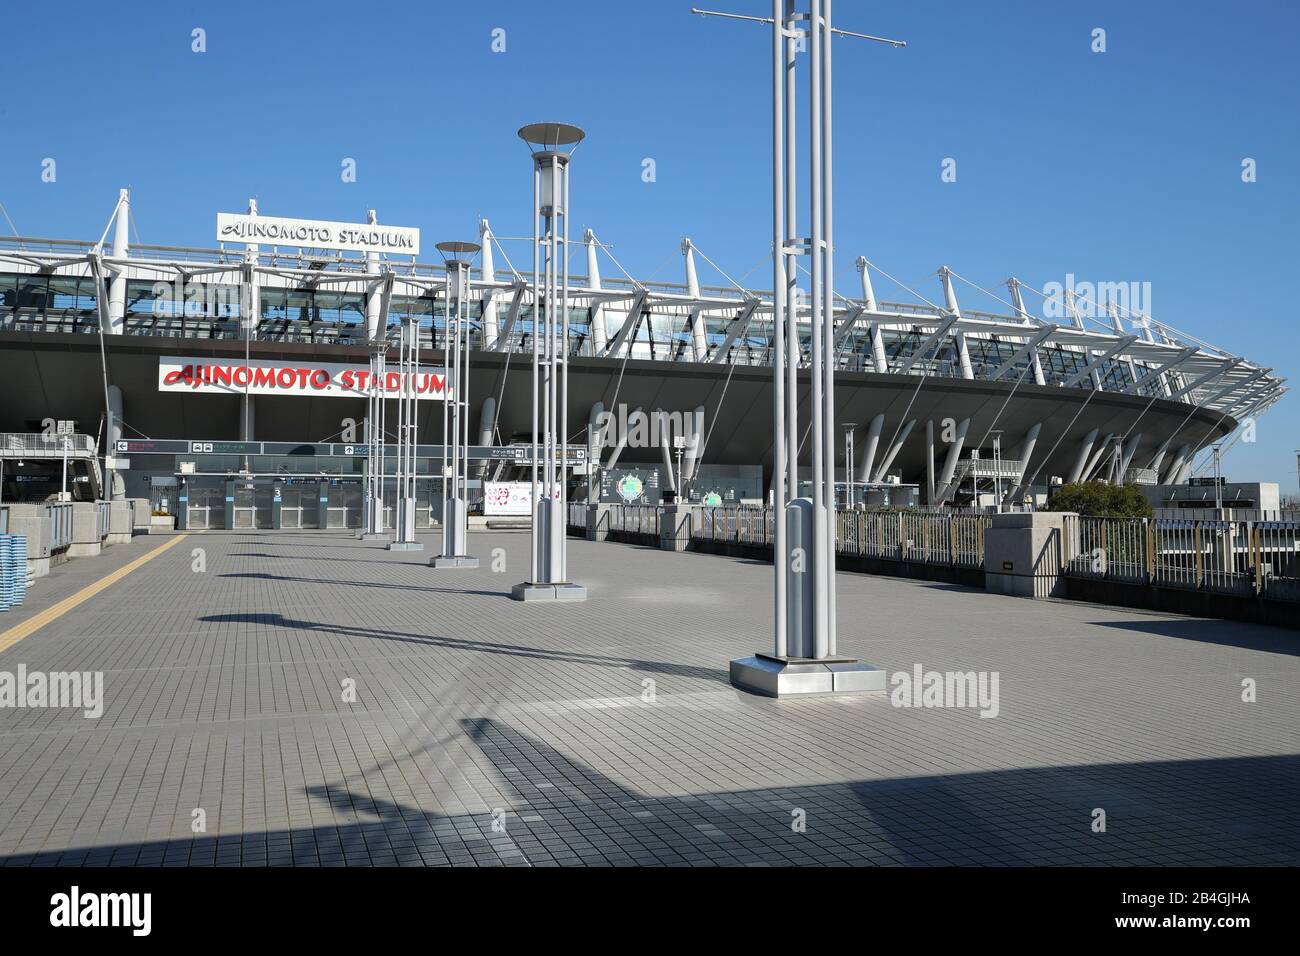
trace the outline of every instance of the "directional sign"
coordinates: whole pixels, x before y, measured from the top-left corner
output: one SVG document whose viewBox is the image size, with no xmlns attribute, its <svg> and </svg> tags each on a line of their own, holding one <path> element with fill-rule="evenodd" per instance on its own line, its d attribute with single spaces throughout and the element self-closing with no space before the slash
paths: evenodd
<svg viewBox="0 0 1300 956">
<path fill-rule="evenodd" d="M 125 439 L 115 442 L 116 453 L 138 455 L 214 455 L 366 458 L 369 446 L 363 444 L 317 443 L 165 439 L 151 440 Z M 509 445 L 505 446 L 469 446 L 467 451 L 469 460 L 531 462 L 531 445 Z M 416 449 L 416 457 L 441 458 L 444 452 L 443 445 L 419 445 Z M 569 445 L 566 456 L 569 461 L 584 462 L 589 454 L 586 446 Z M 396 444 L 385 444 L 385 458 L 395 458 L 398 450 Z"/>
</svg>

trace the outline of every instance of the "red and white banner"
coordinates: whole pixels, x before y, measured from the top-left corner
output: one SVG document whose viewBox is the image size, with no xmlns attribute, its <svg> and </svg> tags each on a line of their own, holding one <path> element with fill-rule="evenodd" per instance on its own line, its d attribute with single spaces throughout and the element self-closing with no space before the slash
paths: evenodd
<svg viewBox="0 0 1300 956">
<path fill-rule="evenodd" d="M 158 386 L 160 391 L 237 395 L 244 394 L 360 398 L 368 398 L 372 385 L 369 366 L 334 363 L 211 359 L 164 356 L 159 359 Z M 412 378 L 418 400 L 445 400 L 447 393 L 442 372 L 422 367 Z M 390 369 L 385 375 L 382 387 L 386 397 L 401 398 L 403 386 L 401 372 Z"/>
</svg>

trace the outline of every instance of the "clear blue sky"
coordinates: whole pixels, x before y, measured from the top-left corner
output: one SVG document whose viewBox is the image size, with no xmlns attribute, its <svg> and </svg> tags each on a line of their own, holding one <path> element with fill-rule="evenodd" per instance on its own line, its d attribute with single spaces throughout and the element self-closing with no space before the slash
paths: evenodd
<svg viewBox="0 0 1300 956">
<path fill-rule="evenodd" d="M 6 93 L 0 100 L 0 199 L 24 235 L 98 239 L 121 184 L 132 186 L 135 220 L 144 243 L 213 245 L 216 211 L 241 211 L 251 194 L 267 214 L 359 221 L 372 206 L 386 223 L 421 226 L 426 247 L 443 238 L 474 237 L 478 216 L 488 216 L 502 236 L 529 228 L 530 164 L 513 131 L 523 123 L 552 118 L 582 125 L 589 135 L 573 162 L 573 225 L 592 226 L 632 274 L 680 280 L 683 235 L 732 275 L 765 287 L 769 205 L 769 33 L 761 26 L 691 16 L 692 0 L 511 2 L 170 3 L 9 4 L 4 16 Z M 1156 317 L 1300 381 L 1295 311 L 1300 195 L 1300 5 L 1282 0 L 1237 4 L 1208 0 L 1049 3 L 1033 0 L 868 3 L 838 0 L 838 26 L 908 39 L 905 51 L 851 40 L 836 41 L 837 274 L 842 291 L 857 293 L 853 259 L 860 253 L 933 299 L 939 264 L 991 288 L 1012 274 L 1038 287 L 1072 273 L 1084 280 L 1150 282 Z M 1225 463 L 1229 477 L 1276 480 L 1295 491 L 1300 401 L 1290 395 L 1261 420 L 1255 445 L 1238 444 Z M 766 15 L 764 0 L 706 0 L 715 8 Z M 1240 181 L 1244 157 L 1258 161 L 1258 182 Z M 340 162 L 356 159 L 357 183 L 341 182 Z M 207 53 L 190 52 L 194 27 L 206 30 Z M 940 182 L 940 164 L 956 158 L 957 182 Z M 41 162 L 57 160 L 57 182 L 41 182 Z M 506 53 L 491 52 L 493 28 L 505 29 Z M 1096 27 L 1106 29 L 1106 53 L 1090 51 Z M 657 181 L 642 182 L 642 160 L 655 159 Z M 969 309 L 994 305 L 958 287 Z M 881 297 L 904 297 L 878 280 Z M 704 282 L 720 280 L 702 263 Z"/>
</svg>

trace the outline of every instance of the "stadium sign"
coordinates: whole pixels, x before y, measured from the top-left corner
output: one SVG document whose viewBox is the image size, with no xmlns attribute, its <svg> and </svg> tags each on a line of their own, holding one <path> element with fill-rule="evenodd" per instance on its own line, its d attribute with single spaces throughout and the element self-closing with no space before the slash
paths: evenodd
<svg viewBox="0 0 1300 956">
<path fill-rule="evenodd" d="M 291 246 L 305 248 L 320 248 L 406 255 L 417 255 L 419 251 L 419 228 L 372 224 L 356 224 L 243 214 L 217 213 L 217 241 Z"/>
<path fill-rule="evenodd" d="M 159 358 L 158 391 L 237 395 L 273 395 L 360 398 L 368 397 L 373 384 L 369 366 L 336 363 L 209 359 L 164 356 Z M 417 399 L 425 400 L 445 400 L 447 392 L 443 375 L 422 367 L 412 377 Z M 400 398 L 403 390 L 403 376 L 396 371 L 387 371 L 381 387 L 387 397 Z"/>
</svg>

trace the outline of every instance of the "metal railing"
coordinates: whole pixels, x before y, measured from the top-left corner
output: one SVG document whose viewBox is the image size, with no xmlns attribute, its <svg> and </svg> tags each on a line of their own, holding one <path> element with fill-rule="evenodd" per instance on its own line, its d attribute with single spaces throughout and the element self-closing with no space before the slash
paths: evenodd
<svg viewBox="0 0 1300 956">
<path fill-rule="evenodd" d="M 837 546 L 839 553 L 910 562 L 979 568 L 984 565 L 984 534 L 991 521 L 988 516 L 975 514 L 897 511 L 844 511 L 837 514 L 838 533 Z"/>
<path fill-rule="evenodd" d="M 1300 521 L 1264 521 L 1106 518 L 1067 516 L 1064 525 L 1064 568 L 1066 575 L 1300 602 Z"/>
<path fill-rule="evenodd" d="M 771 518 L 771 509 L 759 506 L 725 506 L 713 508 L 703 508 L 698 511 L 692 524 L 691 537 L 695 539 L 743 544 L 769 544 L 773 542 L 774 530 Z"/>
<path fill-rule="evenodd" d="M 102 541 L 110 532 L 111 526 L 111 502 L 107 501 L 97 502 L 99 536 Z"/>
<path fill-rule="evenodd" d="M 96 448 L 94 437 L 84 434 L 6 433 L 0 433 L 0 454 L 7 457 L 60 458 L 66 452 L 69 457 L 82 457 L 95 454 Z"/>
</svg>

